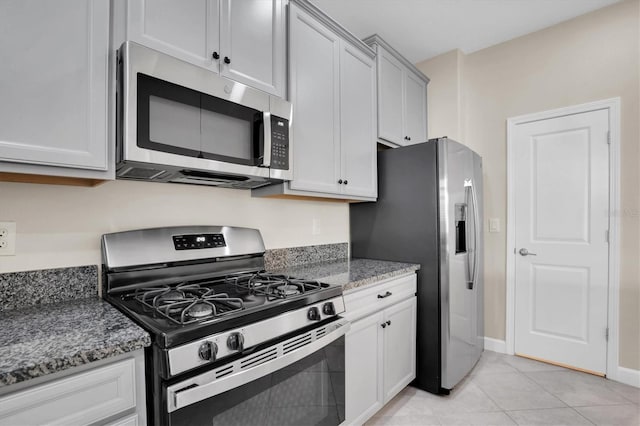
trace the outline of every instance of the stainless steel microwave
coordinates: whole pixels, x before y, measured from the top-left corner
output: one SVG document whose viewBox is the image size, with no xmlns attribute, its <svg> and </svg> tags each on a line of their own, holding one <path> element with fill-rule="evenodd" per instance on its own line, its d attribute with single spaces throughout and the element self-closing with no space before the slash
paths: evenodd
<svg viewBox="0 0 640 426">
<path fill-rule="evenodd" d="M 116 150 L 116 178 L 163 182 L 186 183 L 248 189 L 292 179 L 290 132 L 292 108 L 290 103 L 261 91 L 214 74 L 207 70 L 129 41 L 124 43 L 118 53 L 118 122 Z"/>
</svg>

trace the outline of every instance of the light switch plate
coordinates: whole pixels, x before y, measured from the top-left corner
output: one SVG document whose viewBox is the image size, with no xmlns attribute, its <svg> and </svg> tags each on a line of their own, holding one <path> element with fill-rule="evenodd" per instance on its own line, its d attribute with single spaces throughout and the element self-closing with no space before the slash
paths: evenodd
<svg viewBox="0 0 640 426">
<path fill-rule="evenodd" d="M 492 233 L 496 233 L 500 232 L 500 222 L 499 218 L 490 218 L 489 221 L 489 232 Z"/>
<path fill-rule="evenodd" d="M 16 228 L 16 222 L 0 222 L 0 256 L 8 256 L 15 255 Z"/>
</svg>

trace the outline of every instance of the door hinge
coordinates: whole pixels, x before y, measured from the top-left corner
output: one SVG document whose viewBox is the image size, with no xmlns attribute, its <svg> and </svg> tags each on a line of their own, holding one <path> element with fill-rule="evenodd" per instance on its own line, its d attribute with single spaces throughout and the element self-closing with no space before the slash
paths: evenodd
<svg viewBox="0 0 640 426">
<path fill-rule="evenodd" d="M 609 243 L 610 241 L 610 236 L 609 238 L 610 233 L 609 230 L 606 230 L 605 233 L 605 239 L 606 243 Z"/>
<path fill-rule="evenodd" d="M 608 326 L 605 330 L 605 338 L 608 342 L 609 336 L 609 330 Z"/>
<path fill-rule="evenodd" d="M 611 145 L 609 144 L 611 144 L 610 131 L 607 131 L 607 144 Z"/>
</svg>

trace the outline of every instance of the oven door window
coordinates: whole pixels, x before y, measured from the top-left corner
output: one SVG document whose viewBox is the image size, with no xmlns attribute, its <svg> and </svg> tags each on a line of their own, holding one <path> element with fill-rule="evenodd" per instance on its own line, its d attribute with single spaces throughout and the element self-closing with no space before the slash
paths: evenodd
<svg viewBox="0 0 640 426">
<path fill-rule="evenodd" d="M 231 390 L 169 413 L 169 424 L 173 426 L 183 425 L 338 425 L 344 421 L 344 377 L 344 335 L 323 348 L 288 366 L 248 383 L 243 384 Z"/>
<path fill-rule="evenodd" d="M 232 163 L 255 166 L 261 163 L 263 139 L 263 113 L 254 109 L 139 73 L 137 99 L 137 144 L 142 148 L 186 156 L 216 160 Z"/>
</svg>

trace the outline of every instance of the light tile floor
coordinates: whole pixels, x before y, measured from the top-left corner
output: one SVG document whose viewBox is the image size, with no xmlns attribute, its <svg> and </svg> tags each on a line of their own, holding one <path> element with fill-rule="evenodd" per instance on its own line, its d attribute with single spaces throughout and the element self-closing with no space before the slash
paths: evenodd
<svg viewBox="0 0 640 426">
<path fill-rule="evenodd" d="M 448 396 L 438 396 L 408 386 L 368 421 L 366 425 L 571 425 L 640 425 L 640 389 L 594 376 L 523 358 L 485 351 L 475 368 Z"/>
</svg>

